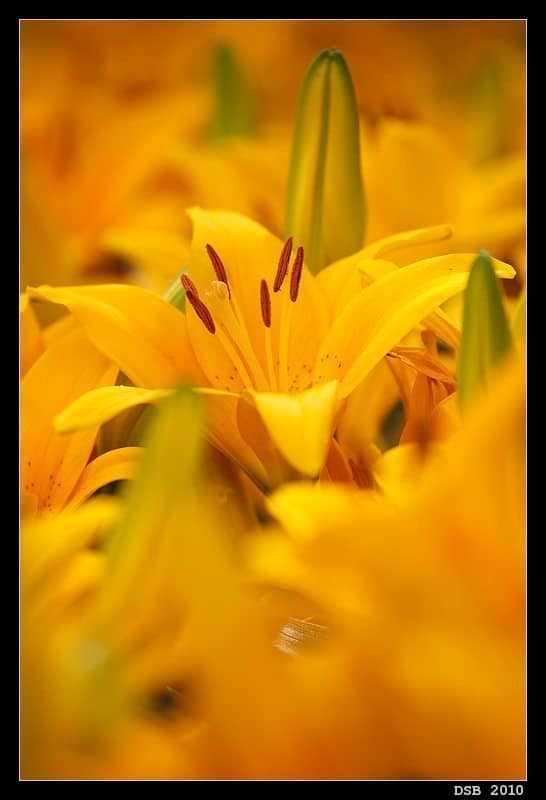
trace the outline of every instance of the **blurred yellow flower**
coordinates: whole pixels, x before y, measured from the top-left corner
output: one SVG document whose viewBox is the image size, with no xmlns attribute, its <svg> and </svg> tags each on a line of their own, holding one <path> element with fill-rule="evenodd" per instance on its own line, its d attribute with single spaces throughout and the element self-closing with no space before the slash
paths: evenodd
<svg viewBox="0 0 546 800">
<path fill-rule="evenodd" d="M 524 270 L 520 253 L 525 244 L 526 217 L 525 200 L 525 160 L 523 154 L 515 154 L 476 166 L 438 131 L 421 123 L 383 119 L 374 131 L 364 127 L 362 155 L 368 199 L 368 236 L 374 239 L 411 228 L 448 222 L 454 227 L 454 238 L 450 246 L 472 251 L 486 248 L 494 255 Z M 406 257 L 413 259 L 419 256 L 419 250 L 409 252 Z"/>
<path fill-rule="evenodd" d="M 523 384 L 518 360 L 506 364 L 491 387 L 496 403 L 478 399 L 459 438 L 428 465 L 416 491 L 394 498 L 336 488 L 289 486 L 274 494 L 267 505 L 280 524 L 244 540 L 250 568 L 241 561 L 228 514 L 220 517 L 203 492 L 202 443 L 203 420 L 196 395 L 182 390 L 161 407 L 149 435 L 139 473 L 122 510 L 115 501 L 99 500 L 23 528 L 23 773 L 25 777 L 210 778 L 378 778 L 522 779 L 524 772 L 524 693 Z M 89 548 L 98 538 L 105 542 L 99 553 Z M 54 549 L 39 547 L 49 539 L 57 543 Z"/>
<path fill-rule="evenodd" d="M 451 443 L 438 448 L 424 466 L 414 458 L 411 478 L 402 487 L 399 477 L 380 494 L 331 487 L 295 485 L 278 490 L 268 501 L 269 509 L 282 525 L 282 530 L 256 534 L 250 546 L 251 562 L 263 584 L 303 593 L 316 607 L 316 617 L 331 627 L 332 649 L 347 650 L 353 660 L 353 689 L 344 686 L 348 704 L 361 721 L 378 695 L 383 737 L 379 754 L 385 761 L 375 773 L 370 765 L 363 773 L 389 777 L 516 779 L 525 775 L 525 571 L 524 384 L 521 364 L 515 357 L 498 371 L 488 394 L 477 399 L 465 426 Z M 367 676 L 367 692 L 357 688 L 358 675 Z"/>
<path fill-rule="evenodd" d="M 186 206 L 228 208 L 249 215 L 280 235 L 292 118 L 301 76 L 315 53 L 335 42 L 345 53 L 358 90 L 360 116 L 369 133 L 364 138 L 364 172 L 370 215 L 370 241 L 402 230 L 447 221 L 456 225 L 457 247 L 474 250 L 484 246 L 497 256 L 520 265 L 523 259 L 522 137 L 525 132 L 523 23 L 358 22 L 144 21 L 61 22 L 28 20 L 22 23 L 22 288 L 45 280 L 57 284 L 128 280 L 162 291 L 170 276 L 184 265 L 189 249 L 189 229 L 184 216 Z M 211 139 L 211 122 L 218 116 L 217 80 L 210 78 L 213 51 L 234 53 L 254 99 L 258 129 L 227 127 L 232 139 Z M 455 36 L 464 67 L 446 60 L 441 43 Z M 350 234 L 338 229 L 340 240 L 354 240 L 359 223 L 352 222 Z M 333 121 L 342 128 L 339 109 Z M 336 205 L 329 202 L 329 214 L 336 214 Z M 378 140 L 371 129 L 379 122 Z M 449 214 L 440 213 L 447 202 Z"/>
</svg>

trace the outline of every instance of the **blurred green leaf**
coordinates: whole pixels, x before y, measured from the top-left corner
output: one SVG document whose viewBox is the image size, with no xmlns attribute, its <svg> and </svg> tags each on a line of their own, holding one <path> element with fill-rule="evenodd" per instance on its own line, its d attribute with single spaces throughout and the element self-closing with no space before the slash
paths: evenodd
<svg viewBox="0 0 546 800">
<path fill-rule="evenodd" d="M 214 53 L 214 83 L 215 103 L 214 114 L 211 129 L 211 138 L 220 141 L 224 141 L 234 137 L 249 137 L 254 135 L 256 126 L 256 116 L 251 92 L 246 79 L 231 49 L 226 45 L 221 44 L 216 46 Z"/>
<path fill-rule="evenodd" d="M 509 327 L 502 300 L 501 290 L 489 254 L 485 251 L 481 251 L 472 266 L 464 297 L 463 322 L 458 374 L 459 384 L 459 400 L 461 407 L 465 408 L 477 388 L 486 384 L 492 369 L 511 347 L 512 341 Z"/>
</svg>

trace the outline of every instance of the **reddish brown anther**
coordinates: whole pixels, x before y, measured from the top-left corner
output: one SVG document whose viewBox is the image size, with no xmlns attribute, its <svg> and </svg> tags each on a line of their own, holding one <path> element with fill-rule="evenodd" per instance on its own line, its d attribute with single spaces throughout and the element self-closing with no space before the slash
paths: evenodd
<svg viewBox="0 0 546 800">
<path fill-rule="evenodd" d="M 297 300 L 303 265 L 304 251 L 302 247 L 300 246 L 297 251 L 292 269 L 290 281 L 290 298 L 293 303 Z"/>
<path fill-rule="evenodd" d="M 194 297 L 198 297 L 198 291 L 195 285 L 192 281 L 187 274 L 182 274 L 180 277 L 182 285 L 188 295 L 190 292 Z"/>
<path fill-rule="evenodd" d="M 291 237 L 285 242 L 280 255 L 277 271 L 273 286 L 273 290 L 275 293 L 280 290 L 286 276 L 291 255 L 293 242 L 292 237 Z"/>
<path fill-rule="evenodd" d="M 192 306 L 197 315 L 211 334 L 215 334 L 216 329 L 214 321 L 210 312 L 205 303 L 201 300 L 191 291 L 187 291 L 186 297 L 188 301 Z"/>
<path fill-rule="evenodd" d="M 267 282 L 262 278 L 260 288 L 260 296 L 262 317 L 264 324 L 267 328 L 271 327 L 271 300 Z"/>
<path fill-rule="evenodd" d="M 206 244 L 206 250 L 218 280 L 222 282 L 227 286 L 229 299 L 231 299 L 231 293 L 228 281 L 226 269 L 220 257 L 213 247 L 209 244 Z"/>
</svg>

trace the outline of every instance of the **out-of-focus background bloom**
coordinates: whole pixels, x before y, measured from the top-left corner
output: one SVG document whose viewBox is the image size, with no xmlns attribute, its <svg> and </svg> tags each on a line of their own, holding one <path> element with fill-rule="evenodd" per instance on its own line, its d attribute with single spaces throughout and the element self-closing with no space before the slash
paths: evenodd
<svg viewBox="0 0 546 800">
<path fill-rule="evenodd" d="M 367 200 L 367 241 L 401 230 L 449 221 L 463 247 L 487 246 L 494 255 L 524 268 L 525 27 L 523 21 L 356 21 L 29 21 L 21 25 L 22 285 L 134 280 L 161 292 L 186 259 L 191 225 L 184 211 L 191 205 L 231 208 L 251 216 L 279 235 L 297 93 L 307 64 L 320 49 L 334 44 L 344 53 L 353 76 L 361 118 L 364 181 Z M 222 84 L 218 74 L 219 60 L 227 47 L 248 95 L 248 112 L 240 128 L 222 127 Z"/>
</svg>

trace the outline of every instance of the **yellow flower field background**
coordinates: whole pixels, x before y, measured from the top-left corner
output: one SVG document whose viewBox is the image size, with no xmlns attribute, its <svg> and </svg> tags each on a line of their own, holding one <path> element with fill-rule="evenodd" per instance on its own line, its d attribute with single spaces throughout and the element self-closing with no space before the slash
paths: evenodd
<svg viewBox="0 0 546 800">
<path fill-rule="evenodd" d="M 20 22 L 21 644 L 21 777 L 25 779 L 524 779 L 526 774 L 525 628 L 526 36 L 525 21 L 25 20 Z"/>
</svg>

